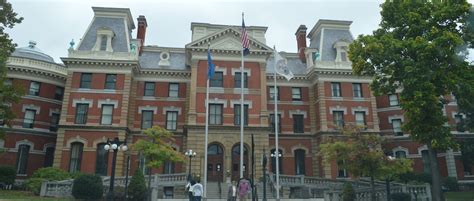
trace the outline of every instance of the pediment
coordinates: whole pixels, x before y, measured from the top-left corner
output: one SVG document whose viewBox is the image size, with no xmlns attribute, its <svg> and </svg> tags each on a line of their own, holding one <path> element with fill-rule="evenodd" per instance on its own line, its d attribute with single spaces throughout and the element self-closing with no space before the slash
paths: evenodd
<svg viewBox="0 0 474 201">
<path fill-rule="evenodd" d="M 222 30 L 214 33 L 192 42 L 186 45 L 186 49 L 201 50 L 207 50 L 209 44 L 212 50 L 233 51 L 231 52 L 237 51 L 241 51 L 242 47 L 240 39 L 241 35 L 241 32 L 232 27 L 227 28 Z M 260 52 L 258 53 L 267 52 L 272 52 L 272 49 L 268 46 L 256 40 L 249 36 L 250 48 L 250 52 Z"/>
</svg>

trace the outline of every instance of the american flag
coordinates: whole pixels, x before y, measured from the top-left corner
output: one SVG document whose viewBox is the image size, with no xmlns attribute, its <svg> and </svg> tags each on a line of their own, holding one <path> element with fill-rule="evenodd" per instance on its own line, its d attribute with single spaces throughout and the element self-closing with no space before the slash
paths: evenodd
<svg viewBox="0 0 474 201">
<path fill-rule="evenodd" d="M 250 53 L 249 48 L 249 41 L 248 36 L 245 25 L 244 19 L 242 17 L 242 29 L 241 40 L 243 48 L 243 52 L 244 56 L 249 54 Z"/>
</svg>

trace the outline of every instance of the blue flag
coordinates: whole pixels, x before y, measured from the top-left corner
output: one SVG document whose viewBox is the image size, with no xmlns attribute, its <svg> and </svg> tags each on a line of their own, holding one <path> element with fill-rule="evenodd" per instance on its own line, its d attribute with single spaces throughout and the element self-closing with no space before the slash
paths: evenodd
<svg viewBox="0 0 474 201">
<path fill-rule="evenodd" d="M 212 62 L 210 49 L 208 49 L 208 79 L 212 79 L 214 75 L 215 67 L 215 66 Z"/>
</svg>

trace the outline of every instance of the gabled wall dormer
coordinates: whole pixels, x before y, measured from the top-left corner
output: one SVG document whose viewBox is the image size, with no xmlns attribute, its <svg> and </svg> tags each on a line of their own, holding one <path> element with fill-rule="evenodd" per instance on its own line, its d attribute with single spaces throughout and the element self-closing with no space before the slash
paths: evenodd
<svg viewBox="0 0 474 201">
<path fill-rule="evenodd" d="M 242 26 L 238 26 L 220 25 L 216 24 L 204 23 L 192 22 L 191 25 L 192 37 L 192 41 L 195 41 L 202 38 L 217 32 L 221 31 L 230 27 L 232 27 L 236 30 L 240 30 Z M 267 29 L 267 27 L 259 26 L 246 26 L 246 29 L 249 36 L 260 42 L 264 44 L 266 44 L 266 40 L 265 36 Z"/>
<path fill-rule="evenodd" d="M 130 52 L 132 48 L 131 47 L 134 42 L 131 35 L 132 30 L 136 28 L 129 8 L 113 8 L 93 7 L 94 17 L 78 46 L 77 50 L 82 51 L 95 51 L 118 52 Z"/>
<path fill-rule="evenodd" d="M 322 61 L 343 62 L 348 61 L 347 56 L 348 45 L 353 41 L 353 37 L 350 31 L 350 26 L 353 21 L 328 20 L 320 19 L 316 24 L 311 30 L 308 35 L 310 42 L 309 49 L 313 49 L 312 54 L 318 55 L 315 60 Z M 319 54 L 320 55 L 316 54 L 316 49 Z"/>
</svg>

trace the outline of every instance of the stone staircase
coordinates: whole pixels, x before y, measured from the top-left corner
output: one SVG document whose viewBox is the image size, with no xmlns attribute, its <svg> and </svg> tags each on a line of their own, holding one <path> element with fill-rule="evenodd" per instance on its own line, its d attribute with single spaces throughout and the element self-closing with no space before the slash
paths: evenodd
<svg viewBox="0 0 474 201">
<path fill-rule="evenodd" d="M 219 187 L 219 183 L 217 182 L 208 182 L 207 185 L 207 198 L 212 199 L 227 199 L 227 196 L 229 185 L 228 183 L 222 182 L 220 184 L 220 189 Z M 263 199 L 263 183 L 258 183 L 257 186 L 257 195 L 259 200 Z M 274 194 L 271 190 L 271 188 L 269 184 L 267 184 L 266 187 L 266 195 L 267 199 L 273 199 L 275 198 Z M 249 194 L 249 199 L 251 198 L 251 194 Z"/>
</svg>

